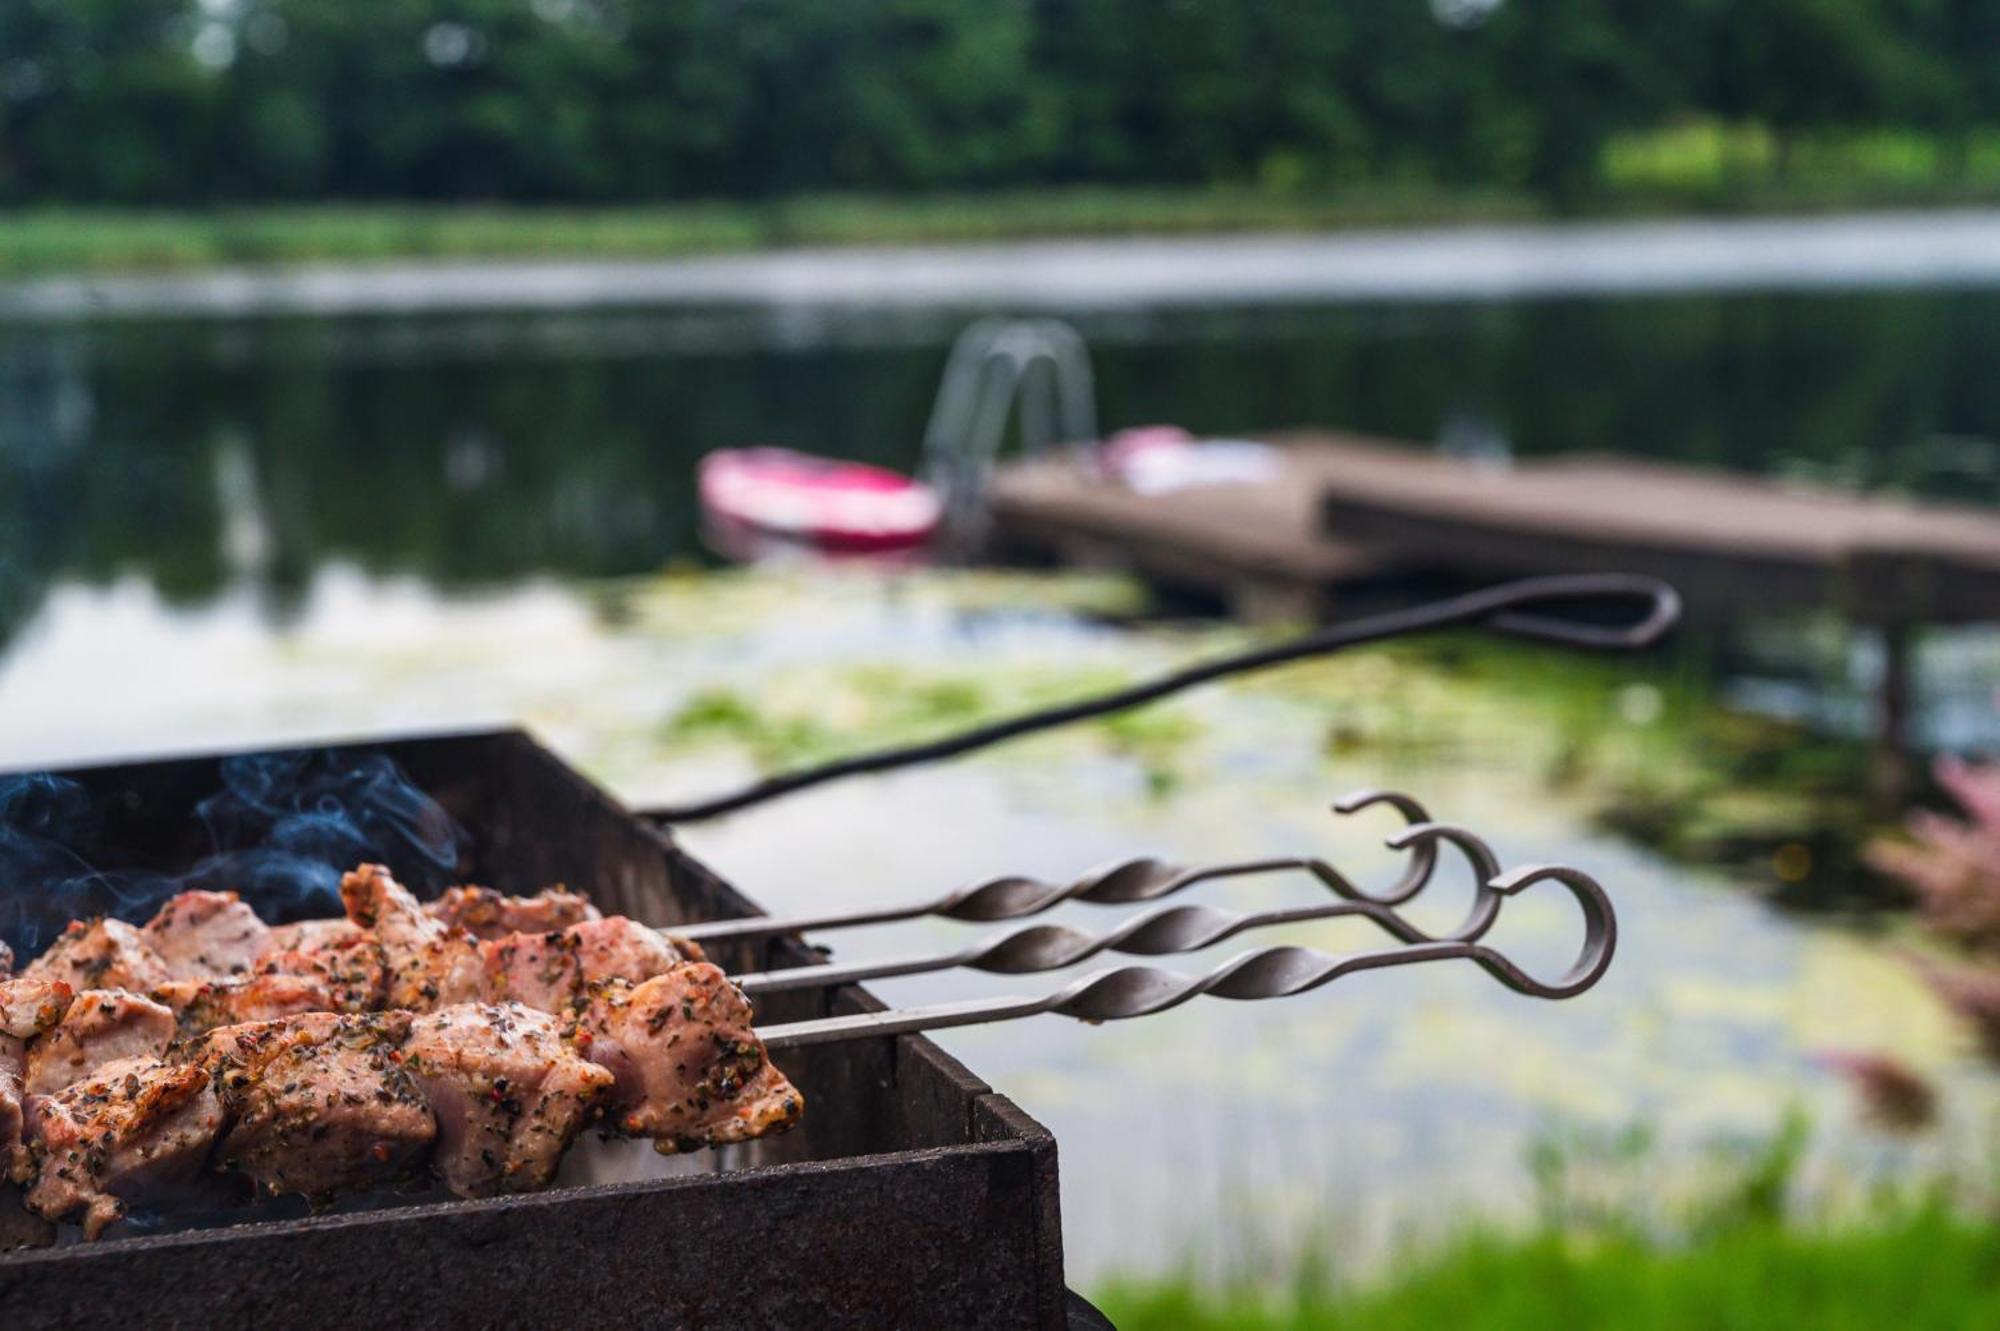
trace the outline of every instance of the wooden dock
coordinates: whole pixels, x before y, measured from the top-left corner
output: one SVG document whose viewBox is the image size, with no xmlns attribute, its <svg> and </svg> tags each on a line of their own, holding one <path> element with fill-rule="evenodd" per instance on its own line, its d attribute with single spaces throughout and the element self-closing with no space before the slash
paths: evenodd
<svg viewBox="0 0 2000 1331">
<path fill-rule="evenodd" d="M 1431 575 L 1481 582 L 1546 573 L 1619 570 L 1663 577 L 1681 589 L 1691 615 L 1721 620 L 1751 612 L 1827 607 L 1880 631 L 1886 655 L 1877 715 L 1887 791 L 1903 785 L 1911 684 L 1911 630 L 1926 623 L 2000 622 L 2000 512 L 1797 488 L 1753 477 L 1609 457 L 1575 456 L 1503 466 L 1484 465 L 1352 436 L 1302 432 L 1268 438 L 1285 451 L 1280 473 L 1269 481 L 1142 495 L 1061 461 L 1018 465 L 997 476 L 992 500 L 996 533 L 1004 544 L 1080 564 L 1126 569 L 1162 587 L 1219 601 L 1244 618 L 1320 616 L 1346 591 L 1374 579 Z"/>
<path fill-rule="evenodd" d="M 1543 573 L 1616 569 L 1662 576 L 1680 586 L 1694 613 L 1830 606 L 1873 626 L 2000 620 L 2000 512 L 1799 489 L 1763 479 L 1608 457 L 1567 457 L 1497 468 L 1354 436 L 1304 433 L 1269 437 L 1284 449 L 1284 467 L 1274 480 L 1143 496 L 1057 461 L 1018 465 L 995 478 L 993 510 L 997 534 L 1010 545 L 1081 564 L 1123 568 L 1168 588 L 1215 598 L 1248 617 L 1326 609 L 1344 586 L 1395 573 L 1434 573 L 1479 580 Z"/>
<path fill-rule="evenodd" d="M 1369 444 L 1318 442 L 1287 450 L 1285 473 L 1277 483 L 1224 485 L 1153 495 L 1137 494 L 1116 483 L 1092 477 L 1062 460 L 1010 466 L 995 478 L 991 498 L 995 532 L 1006 546 L 1085 567 L 1126 570 L 1173 591 L 1218 600 L 1243 618 L 1264 619 L 1321 610 L 1340 587 L 1379 571 L 1384 563 L 1357 544 L 1319 534 L 1321 490 L 1312 473 L 1327 459 L 1373 450 Z M 1394 456 L 1420 468 L 1423 458 L 1398 450 Z"/>
</svg>

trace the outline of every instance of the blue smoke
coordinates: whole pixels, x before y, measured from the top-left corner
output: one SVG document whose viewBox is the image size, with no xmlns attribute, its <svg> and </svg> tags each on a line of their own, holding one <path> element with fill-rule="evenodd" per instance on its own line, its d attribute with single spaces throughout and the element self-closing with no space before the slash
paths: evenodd
<svg viewBox="0 0 2000 1331">
<path fill-rule="evenodd" d="M 467 843 L 461 828 L 383 753 L 349 754 L 310 750 L 230 757 L 221 763 L 221 790 L 197 803 L 193 814 L 206 831 L 211 852 L 183 873 L 95 868 L 100 823 L 88 794 L 78 783 L 46 773 L 0 778 L 0 935 L 23 960 L 43 948 L 72 919 L 108 914 L 140 922 L 177 891 L 198 889 L 237 891 L 270 922 L 340 914 L 339 876 L 362 861 L 385 862 L 421 886 L 441 883 L 458 867 Z"/>
<path fill-rule="evenodd" d="M 88 842 L 96 828 L 89 796 L 77 783 L 45 774 L 0 777 L 0 937 L 23 959 L 50 936 L 47 920 L 56 917 L 54 928 L 59 930 L 69 918 L 105 913 L 120 902 L 120 885 L 111 877 L 97 872 L 73 847 Z"/>
</svg>

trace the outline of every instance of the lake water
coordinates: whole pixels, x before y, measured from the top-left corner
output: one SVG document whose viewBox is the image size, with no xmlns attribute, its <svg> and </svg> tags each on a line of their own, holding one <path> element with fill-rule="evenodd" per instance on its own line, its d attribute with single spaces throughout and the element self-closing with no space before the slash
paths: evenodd
<svg viewBox="0 0 2000 1331">
<path fill-rule="evenodd" d="M 1071 589 L 935 575 L 904 582 L 801 572 L 655 577 L 667 565 L 700 569 L 690 468 L 708 448 L 763 441 L 910 466 L 946 345 L 968 312 L 678 311 L 0 327 L 0 760 L 11 766 L 82 756 L 520 719 L 634 801 L 711 792 L 752 771 L 743 744 L 692 742 L 673 720 L 690 697 L 723 686 L 856 742 L 878 721 L 883 698 L 971 688 L 998 707 L 1017 689 L 1130 676 L 1215 646 L 1227 631 L 1203 626 L 1118 628 L 1059 606 Z M 1074 1274 L 1277 1260 L 1308 1241 L 1379 1253 L 1400 1235 L 1527 1206 L 1524 1147 L 1540 1132 L 1657 1128 L 1662 1177 L 1686 1176 L 1726 1140 L 1756 1138 L 1798 1103 L 1820 1123 L 1811 1176 L 1826 1194 L 1963 1163 L 1991 1098 L 1988 1082 L 1904 963 L 1862 934 L 1777 913 L 1717 872 L 1672 863 L 1601 830 L 1502 698 L 1361 657 L 1325 693 L 1269 681 L 1222 688 L 1170 708 L 1156 730 L 1055 737 L 932 772 L 848 784 L 689 831 L 694 850 L 775 910 L 891 900 L 1008 870 L 1063 877 L 1127 853 L 1199 859 L 1316 851 L 1386 873 L 1374 835 L 1330 827 L 1325 802 L 1350 787 L 1393 780 L 1495 838 L 1506 860 L 1566 859 L 1602 877 L 1624 910 L 1626 951 L 1600 991 L 1560 1007 L 1509 996 L 1475 972 L 1433 969 L 1360 977 L 1291 1004 L 1203 1004 L 1119 1029 L 1054 1022 L 953 1033 L 944 1042 L 1059 1133 Z M 1233 433 L 1296 425 L 1343 426 L 1485 455 L 1609 449 L 1846 485 L 2000 503 L 2000 293 L 1923 292 L 1105 311 L 1078 317 L 1096 359 L 1102 420 Z M 1831 1048 L 1894 1048 L 1952 1087 L 1946 1131 L 1916 1142 L 1886 1141 L 1862 1127 L 1816 1056 Z M 1809 662 L 1778 645 L 1731 666 L 1775 709 L 1797 685 L 1837 722 L 1866 691 L 1868 652 L 1822 633 Z M 1983 639 L 1955 634 L 1927 658 L 1931 728 L 1984 734 L 1994 677 Z M 1567 916 L 1528 902 L 1513 945 L 1553 963 Z M 957 975 L 883 986 L 899 1001 L 994 991 Z M 943 925 L 843 947 L 855 956 L 965 937 Z M 1301 886 L 1246 883 L 1209 899 L 1251 906 Z M 1361 946 L 1363 934 L 1332 927 L 1293 935 L 1323 946 Z M 1603 715 L 1610 734 L 1652 725 L 1647 707 Z M 1355 709 L 1361 741 L 1328 726 Z"/>
<path fill-rule="evenodd" d="M 455 588 L 524 578 L 632 573 L 696 553 L 689 469 L 707 449 L 758 441 L 911 466 L 947 345 L 964 311 L 787 314 L 780 309 L 165 324 L 0 326 L 0 553 L 17 626 L 51 584 L 142 572 L 180 603 L 200 602 L 249 577 L 279 605 L 334 559 Z M 1095 356 L 1102 420 L 1109 428 L 1164 421 L 1222 434 L 1308 425 L 1344 427 L 1468 452 L 1532 454 L 1609 450 L 1861 487 L 2000 502 L 2000 291 L 1843 294 L 1140 310 L 1079 316 Z"/>
<path fill-rule="evenodd" d="M 247 589 L 279 624 L 298 607 L 316 571 L 337 563 L 446 590 L 634 573 L 701 557 L 690 477 L 695 460 L 712 448 L 762 441 L 911 467 L 948 342 L 971 312 L 942 308 L 852 310 L 758 307 L 430 317 L 0 325 L 0 654 L 59 586 L 136 576 L 182 607 Z M 1104 310 L 1076 316 L 1093 349 L 1106 428 L 1165 421 L 1216 434 L 1313 425 L 1349 428 L 1483 456 L 1610 450 L 1864 489 L 2000 503 L 2000 291 L 1913 291 Z M 1874 657 L 1864 641 L 1809 655 L 1792 634 L 1732 644 L 1748 699 L 1852 730 L 1865 729 Z M 1984 669 L 1994 656 L 1980 635 L 1938 635 L 1919 656 L 1923 735 L 1934 742 L 2000 741 Z"/>
</svg>

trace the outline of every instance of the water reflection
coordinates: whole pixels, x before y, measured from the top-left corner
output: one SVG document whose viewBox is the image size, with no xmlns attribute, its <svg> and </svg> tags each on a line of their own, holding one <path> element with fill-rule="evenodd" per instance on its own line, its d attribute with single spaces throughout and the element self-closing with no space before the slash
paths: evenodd
<svg viewBox="0 0 2000 1331">
<path fill-rule="evenodd" d="M 15 328 L 0 337 L 0 640 L 11 636 L 54 581 L 142 575 L 174 604 L 202 603 L 247 578 L 274 616 L 294 613 L 314 571 L 337 561 L 454 588 L 547 573 L 584 576 L 633 572 L 697 554 L 691 464 L 710 448 L 767 441 L 908 467 L 949 338 L 968 311 L 790 315 L 782 309 Z M 1103 419 L 1113 425 L 1169 420 L 1210 433 L 1317 424 L 1354 428 L 1486 455 L 1612 450 L 1850 485 L 2000 502 L 2000 380 L 1989 367 L 2000 340 L 2000 293 L 1948 291 L 1100 313 L 1079 320 L 1096 353 Z"/>
</svg>

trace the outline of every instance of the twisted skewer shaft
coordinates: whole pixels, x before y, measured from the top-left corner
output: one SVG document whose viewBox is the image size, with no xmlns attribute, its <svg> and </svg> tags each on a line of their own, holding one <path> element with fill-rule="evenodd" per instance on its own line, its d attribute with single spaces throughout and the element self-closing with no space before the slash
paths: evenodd
<svg viewBox="0 0 2000 1331">
<path fill-rule="evenodd" d="M 1426 840 L 1409 846 L 1411 857 L 1401 878 L 1384 893 L 1367 893 L 1323 861 L 1308 857 L 1280 857 L 1193 868 L 1149 858 L 1128 859 L 1061 885 L 1023 876 L 1000 877 L 923 902 L 854 912 L 787 918 L 753 917 L 673 927 L 673 933 L 702 944 L 890 923 L 932 916 L 989 923 L 1037 915 L 1069 900 L 1114 905 L 1138 904 L 1171 895 L 1199 883 L 1285 870 L 1307 871 L 1343 899 L 1395 906 L 1420 892 L 1435 867 L 1435 848 Z M 1382 803 L 1394 807 L 1412 826 L 1429 822 L 1428 812 L 1416 800 L 1399 792 L 1368 790 L 1348 795 L 1332 807 L 1345 816 Z"/>
<path fill-rule="evenodd" d="M 750 997 L 963 968 L 995 974 L 1028 974 L 1067 968 L 1105 952 L 1152 956 L 1196 951 L 1253 929 L 1347 917 L 1365 917 L 1405 943 L 1432 941 L 1394 911 L 1371 901 L 1340 901 L 1310 906 L 1242 913 L 1204 906 L 1164 907 L 1133 918 L 1111 930 L 1096 934 L 1063 925 L 1028 925 L 948 952 L 841 964 L 806 965 L 777 971 L 732 976 L 732 982 Z"/>
<path fill-rule="evenodd" d="M 1023 876 L 1003 876 L 926 902 L 845 913 L 784 918 L 754 917 L 674 927 L 671 932 L 700 943 L 842 929 L 936 917 L 976 922 L 992 922 L 1038 914 L 1069 900 L 1104 904 L 1131 904 L 1170 895 L 1198 883 L 1297 867 L 1294 859 L 1270 859 L 1191 868 L 1149 858 L 1137 858 L 1116 863 L 1061 885 Z"/>
<path fill-rule="evenodd" d="M 1135 966 L 1099 972 L 1045 996 L 998 998 L 843 1016 L 779 1025 L 760 1031 L 767 1048 L 780 1050 L 862 1037 L 889 1036 L 1009 1020 L 1041 1014 L 1061 1014 L 1089 1022 L 1125 1020 L 1165 1011 L 1204 994 L 1248 1002 L 1304 994 L 1351 973 L 1452 959 L 1469 959 L 1515 992 L 1548 999 L 1569 998 L 1592 987 L 1610 964 L 1616 945 L 1616 918 L 1608 898 L 1592 879 L 1573 869 L 1551 865 L 1529 867 L 1491 880 L 1489 888 L 1503 895 L 1515 894 L 1538 881 L 1555 881 L 1567 886 L 1583 908 L 1586 922 L 1584 947 L 1568 972 L 1552 984 L 1534 978 L 1501 952 L 1477 941 L 1443 940 L 1339 957 L 1300 947 L 1273 947 L 1245 952 L 1204 975 L 1192 977 L 1160 968 Z"/>
</svg>

